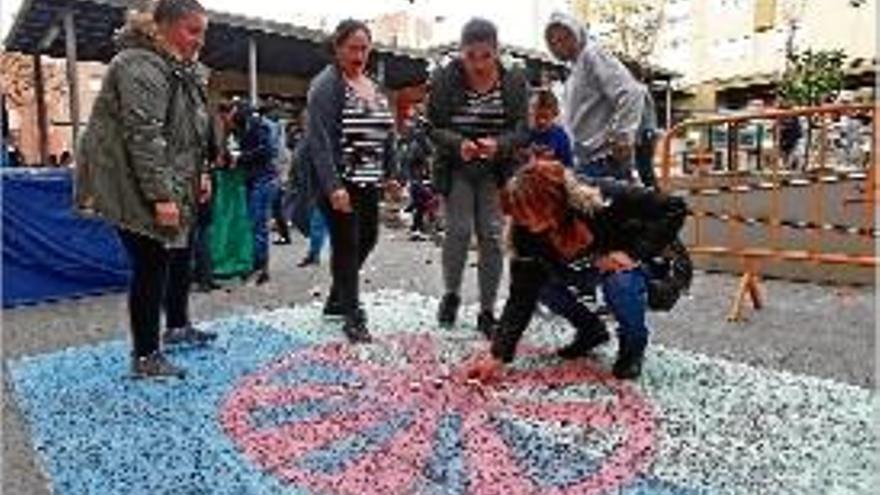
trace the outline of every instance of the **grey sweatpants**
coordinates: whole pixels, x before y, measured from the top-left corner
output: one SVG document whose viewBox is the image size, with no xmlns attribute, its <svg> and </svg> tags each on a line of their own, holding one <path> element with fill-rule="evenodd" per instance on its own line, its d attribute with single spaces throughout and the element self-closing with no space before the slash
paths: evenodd
<svg viewBox="0 0 880 495">
<path fill-rule="evenodd" d="M 445 288 L 447 293 L 460 294 L 472 233 L 476 230 L 479 257 L 478 276 L 481 310 L 492 311 L 494 308 L 503 271 L 503 250 L 502 241 L 503 219 L 500 204 L 499 191 L 495 177 L 491 173 L 481 177 L 471 177 L 459 171 L 453 171 L 451 190 L 445 201 L 445 213 L 446 229 L 442 257 Z"/>
</svg>

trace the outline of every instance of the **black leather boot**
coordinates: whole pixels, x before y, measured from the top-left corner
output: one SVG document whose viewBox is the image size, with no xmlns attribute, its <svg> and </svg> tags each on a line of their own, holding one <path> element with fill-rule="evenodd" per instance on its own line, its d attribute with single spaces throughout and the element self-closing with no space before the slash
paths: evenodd
<svg viewBox="0 0 880 495">
<path fill-rule="evenodd" d="M 604 325 L 600 323 L 589 328 L 581 328 L 577 330 L 574 340 L 566 346 L 558 350 L 557 354 L 560 358 L 568 360 L 576 359 L 587 356 L 596 348 L 608 342 L 611 339 Z"/>
<path fill-rule="evenodd" d="M 644 358 L 644 350 L 628 350 L 623 346 L 619 353 L 616 361 L 613 366 L 612 372 L 615 377 L 622 380 L 629 380 L 636 379 L 641 375 Z"/>
</svg>

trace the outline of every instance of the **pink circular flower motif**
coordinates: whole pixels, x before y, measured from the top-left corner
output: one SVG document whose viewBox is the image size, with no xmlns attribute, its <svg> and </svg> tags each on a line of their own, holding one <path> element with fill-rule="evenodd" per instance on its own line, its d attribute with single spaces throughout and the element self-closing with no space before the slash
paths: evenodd
<svg viewBox="0 0 880 495">
<path fill-rule="evenodd" d="M 576 495 L 606 493 L 633 482 L 649 465 L 654 455 L 655 423 L 653 409 L 631 385 L 616 380 L 590 362 L 550 363 L 543 367 L 511 368 L 498 383 L 485 387 L 464 378 L 466 364 L 482 347 L 472 343 L 470 351 L 453 358 L 441 352 L 447 344 L 428 335 L 400 334 L 366 347 L 353 348 L 346 343 L 333 343 L 299 350 L 242 379 L 221 405 L 220 420 L 226 432 L 249 460 L 284 482 L 317 492 L 357 495 L 417 493 L 422 485 L 440 482 L 425 475 L 438 452 L 438 433 L 445 418 L 458 417 L 460 428 L 455 442 L 461 455 L 467 493 L 478 495 Z M 499 431 L 499 418 L 514 418 L 530 424 L 567 425 L 616 437 L 614 445 L 590 472 L 556 485 L 537 482 L 522 461 L 524 454 Z M 547 391 L 585 385 L 602 390 L 612 401 L 559 399 L 548 396 Z M 539 355 L 539 350 L 523 349 L 520 356 Z"/>
</svg>

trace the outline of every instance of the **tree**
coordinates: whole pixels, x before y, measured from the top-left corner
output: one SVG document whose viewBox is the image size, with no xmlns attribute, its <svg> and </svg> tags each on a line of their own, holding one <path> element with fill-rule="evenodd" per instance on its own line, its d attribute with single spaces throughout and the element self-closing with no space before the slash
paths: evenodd
<svg viewBox="0 0 880 495">
<path fill-rule="evenodd" d="M 780 99 L 791 106 L 817 106 L 834 99 L 843 88 L 844 80 L 844 65 L 847 55 L 841 50 L 815 50 L 808 49 L 798 53 L 791 53 L 787 58 L 787 66 L 780 79 L 777 92 Z M 807 120 L 805 168 L 809 165 L 810 157 L 814 150 L 813 131 L 817 124 L 816 117 L 808 116 Z"/>
<path fill-rule="evenodd" d="M 603 28 L 600 35 L 607 46 L 620 57 L 628 60 L 641 67 L 648 67 L 650 58 L 654 53 L 665 18 L 666 0 L 606 0 L 595 3 L 594 8 L 597 21 Z"/>
<path fill-rule="evenodd" d="M 846 56 L 842 50 L 816 50 L 808 49 L 803 51 L 789 54 L 787 60 L 787 66 L 780 79 L 778 89 L 779 96 L 783 101 L 795 106 L 816 106 L 834 98 L 843 88 L 845 74 L 844 67 Z"/>
</svg>

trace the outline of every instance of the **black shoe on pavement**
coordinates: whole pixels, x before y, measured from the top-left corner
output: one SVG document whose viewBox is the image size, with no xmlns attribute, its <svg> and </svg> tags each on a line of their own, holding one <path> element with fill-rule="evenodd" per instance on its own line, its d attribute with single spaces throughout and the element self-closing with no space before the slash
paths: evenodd
<svg viewBox="0 0 880 495">
<path fill-rule="evenodd" d="M 267 270 L 264 269 L 259 272 L 256 277 L 255 282 L 255 286 L 262 286 L 270 281 L 270 276 Z"/>
<path fill-rule="evenodd" d="M 147 356 L 137 357 L 133 357 L 131 365 L 132 374 L 135 379 L 164 378 L 177 378 L 182 379 L 187 375 L 185 370 L 170 363 L 161 352 L 157 351 Z"/>
<path fill-rule="evenodd" d="M 182 345 L 204 346 L 209 344 L 217 339 L 217 334 L 213 332 L 209 332 L 200 330 L 191 325 L 179 328 L 170 328 L 165 331 L 162 336 L 162 343 L 167 346 Z"/>
<path fill-rule="evenodd" d="M 612 369 L 612 374 L 617 378 L 623 380 L 631 380 L 636 379 L 641 375 L 644 358 L 644 352 L 625 352 L 621 351 Z"/>
<path fill-rule="evenodd" d="M 355 315 L 355 317 L 347 319 L 343 328 L 343 332 L 352 344 L 364 343 L 368 343 L 372 342 L 372 337 L 369 332 L 366 322 L 361 318 Z"/>
<path fill-rule="evenodd" d="M 491 311 L 482 311 L 478 316 L 477 328 L 486 338 L 491 340 L 494 336 L 497 330 L 498 323 L 494 315 Z"/>
<path fill-rule="evenodd" d="M 573 341 L 571 343 L 557 351 L 557 355 L 561 358 L 567 360 L 572 360 L 587 356 L 596 348 L 606 343 L 610 340 L 610 335 L 602 324 L 589 330 L 578 330 Z"/>
<path fill-rule="evenodd" d="M 297 264 L 297 267 L 302 268 L 312 266 L 316 266 L 320 265 L 320 261 L 319 257 L 311 254 L 309 254 L 302 260 Z"/>
<path fill-rule="evenodd" d="M 345 312 L 340 302 L 332 297 L 330 297 L 326 302 L 323 309 L 323 313 L 324 317 L 333 319 L 338 318 L 342 318 L 345 316 Z"/>
<path fill-rule="evenodd" d="M 345 311 L 341 304 L 331 298 L 325 304 L 323 311 L 323 317 L 330 319 L 341 319 L 345 317 Z M 362 321 L 366 324 L 368 320 L 366 312 L 362 305 L 359 304 L 356 315 L 358 319 Z"/>
<path fill-rule="evenodd" d="M 441 327 L 445 328 L 449 328 L 455 325 L 461 300 L 459 295 L 452 293 L 447 293 L 442 299 L 438 311 L 438 321 Z"/>
</svg>

